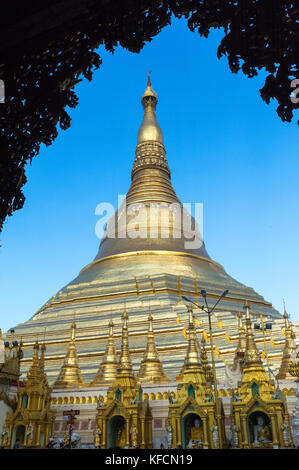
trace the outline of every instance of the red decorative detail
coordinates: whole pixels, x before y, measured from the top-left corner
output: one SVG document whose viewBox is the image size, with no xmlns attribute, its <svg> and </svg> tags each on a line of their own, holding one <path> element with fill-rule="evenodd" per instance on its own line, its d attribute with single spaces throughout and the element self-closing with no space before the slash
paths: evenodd
<svg viewBox="0 0 299 470">
<path fill-rule="evenodd" d="M 17 381 L 13 380 L 12 379 L 9 383 L 10 386 L 15 386 L 16 388 L 19 384 L 20 387 L 24 387 L 24 383 L 25 382 L 21 381 L 18 383 Z"/>
<path fill-rule="evenodd" d="M 55 431 L 59 431 L 60 427 L 60 422 L 55 422 L 54 425 L 54 429 Z"/>
<path fill-rule="evenodd" d="M 86 421 L 82 421 L 81 424 L 81 428 L 79 429 L 84 430 L 88 430 L 89 425 L 89 421 L 87 419 Z"/>
<path fill-rule="evenodd" d="M 154 419 L 154 424 L 153 422 L 154 426 L 152 427 L 157 428 L 162 428 L 162 419 Z"/>
<path fill-rule="evenodd" d="M 239 358 L 243 358 L 245 356 L 244 352 L 237 352 L 237 357 Z"/>
</svg>

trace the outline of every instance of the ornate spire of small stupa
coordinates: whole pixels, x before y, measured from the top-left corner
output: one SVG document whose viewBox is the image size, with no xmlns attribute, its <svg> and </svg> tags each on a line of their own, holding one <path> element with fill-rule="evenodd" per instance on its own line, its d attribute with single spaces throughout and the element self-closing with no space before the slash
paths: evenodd
<svg viewBox="0 0 299 470">
<path fill-rule="evenodd" d="M 38 340 L 34 345 L 34 351 L 32 360 L 32 364 L 28 372 L 27 377 L 27 386 L 34 387 L 32 386 L 38 385 L 41 383 L 42 377 L 40 366 L 39 358 L 38 354 L 39 348 Z"/>
<path fill-rule="evenodd" d="M 162 364 L 160 360 L 156 349 L 153 328 L 153 318 L 150 313 L 148 317 L 149 324 L 147 346 L 144 356 L 143 360 L 141 362 L 139 371 L 137 376 L 137 380 L 141 382 L 155 383 L 164 382 L 168 382 L 169 380 L 165 374 Z"/>
<path fill-rule="evenodd" d="M 295 352 L 296 346 L 294 348 L 295 333 L 294 333 L 289 320 L 289 316 L 284 305 L 284 310 L 285 332 L 285 344 L 283 352 L 282 359 L 279 371 L 276 377 L 278 380 L 283 379 L 291 379 L 293 378 L 289 371 L 290 365 L 292 361 L 292 354 Z"/>
<path fill-rule="evenodd" d="M 144 109 L 144 117 L 142 123 L 138 132 L 137 140 L 138 144 L 145 142 L 152 141 L 158 142 L 163 145 L 163 135 L 160 127 L 157 121 L 155 112 L 156 106 L 158 102 L 158 97 L 152 88 L 151 84 L 150 75 L 151 72 L 148 72 L 148 76 L 147 87 L 142 97 L 141 101 Z"/>
<path fill-rule="evenodd" d="M 197 339 L 196 334 L 196 332 L 193 321 L 193 311 L 191 306 L 188 306 L 189 315 L 188 336 L 188 345 L 186 357 L 185 370 L 195 368 L 201 366 L 200 357 Z"/>
<path fill-rule="evenodd" d="M 67 353 L 59 375 L 53 386 L 53 389 L 59 389 L 81 387 L 87 386 L 84 382 L 79 364 L 77 354 L 75 340 L 75 334 L 76 324 L 74 320 L 71 325 L 71 337 Z"/>
<path fill-rule="evenodd" d="M 133 376 L 133 371 L 132 366 L 129 349 L 128 334 L 128 316 L 126 311 L 124 311 L 123 316 L 122 340 L 121 345 L 121 349 L 119 361 L 118 366 L 118 375 L 123 374 L 129 374 Z"/>
<path fill-rule="evenodd" d="M 117 373 L 118 363 L 116 351 L 114 343 L 113 326 L 114 326 L 112 318 L 109 323 L 109 335 L 107 347 L 98 371 L 94 379 L 89 386 L 94 386 L 104 384 L 112 384 L 115 380 Z"/>
<path fill-rule="evenodd" d="M 247 301 L 244 306 L 246 314 L 245 320 L 246 322 L 246 344 L 244 360 L 244 367 L 248 368 L 249 367 L 262 366 L 262 362 L 261 357 L 256 346 L 254 335 L 252 329 L 251 320 L 249 311 L 250 307 Z"/>
<path fill-rule="evenodd" d="M 200 385 L 206 387 L 206 381 L 204 373 L 200 359 L 200 355 L 197 342 L 196 332 L 193 320 L 193 310 L 191 306 L 188 306 L 189 317 L 188 334 L 188 344 L 187 351 L 185 359 L 182 382 L 187 382 L 191 381 Z"/>
<path fill-rule="evenodd" d="M 244 325 L 242 319 L 242 313 L 238 311 L 238 329 L 239 337 L 237 347 L 235 353 L 234 363 L 236 367 L 238 362 L 242 361 L 243 363 L 246 349 L 246 334 Z"/>
<path fill-rule="evenodd" d="M 248 303 L 247 300 L 244 306 L 246 314 L 246 345 L 242 375 L 241 384 L 239 389 L 239 393 L 242 399 L 249 399 L 255 393 L 261 394 L 265 399 L 271 399 L 275 389 L 275 387 L 266 374 L 265 369 L 262 363 L 261 357 L 256 345 L 252 329 Z"/>
</svg>

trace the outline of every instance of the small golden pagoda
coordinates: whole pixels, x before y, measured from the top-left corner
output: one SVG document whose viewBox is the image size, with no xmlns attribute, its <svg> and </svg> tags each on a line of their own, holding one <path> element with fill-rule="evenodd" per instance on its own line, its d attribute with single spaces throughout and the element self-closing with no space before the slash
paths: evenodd
<svg viewBox="0 0 299 470">
<path fill-rule="evenodd" d="M 285 380 L 287 379 L 292 380 L 293 378 L 289 371 L 290 365 L 292 361 L 292 357 L 295 353 L 296 347 L 294 345 L 296 337 L 290 324 L 289 317 L 285 309 L 284 308 L 285 331 L 285 344 L 282 357 L 281 365 L 278 373 L 276 377 L 279 380 Z"/>
<path fill-rule="evenodd" d="M 116 378 L 118 366 L 118 363 L 116 351 L 114 343 L 113 330 L 114 325 L 112 319 L 111 319 L 109 323 L 109 335 L 107 347 L 102 361 L 100 365 L 99 369 L 94 379 L 90 385 L 91 387 L 99 385 L 113 384 Z"/>
<path fill-rule="evenodd" d="M 216 423 L 216 406 L 215 399 L 212 393 L 211 387 L 207 384 L 203 368 L 200 362 L 200 358 L 193 318 L 192 308 L 189 306 L 188 346 L 185 361 L 185 366 L 183 372 L 182 383 L 178 385 L 177 392 L 177 401 L 170 399 L 167 431 L 168 433 L 168 445 L 172 448 L 219 448 L 219 432 L 223 437 L 224 427 L 223 409 L 221 409 L 221 427 L 220 432 Z"/>
<path fill-rule="evenodd" d="M 108 449 L 116 447 L 123 448 L 152 448 L 152 416 L 149 406 L 148 399 L 142 400 L 142 388 L 137 385 L 133 372 L 129 351 L 128 336 L 128 318 L 126 310 L 123 315 L 123 321 L 121 351 L 119 361 L 117 375 L 112 387 L 108 389 L 106 402 L 99 401 L 99 405 L 96 417 L 95 442 L 95 447 Z"/>
<path fill-rule="evenodd" d="M 53 427 L 55 419 L 55 412 L 50 410 L 51 400 L 51 389 L 48 384 L 44 368 L 44 356 L 45 346 L 42 347 L 41 357 L 38 356 L 39 345 L 37 341 L 34 346 L 34 353 L 31 367 L 27 375 L 27 379 L 22 385 L 18 387 L 18 402 L 16 410 L 12 413 L 7 413 L 5 424 L 5 429 L 2 438 L 2 447 L 9 448 L 13 447 L 18 439 L 21 447 L 26 448 L 44 448 L 53 432 Z"/>
<path fill-rule="evenodd" d="M 76 324 L 74 320 L 71 325 L 71 338 L 69 344 L 68 350 L 65 358 L 64 363 L 61 368 L 59 375 L 54 384 L 52 389 L 65 389 L 83 387 L 87 386 L 83 379 L 77 356 L 75 340 L 75 334 Z"/>
<path fill-rule="evenodd" d="M 206 350 L 202 350 L 197 337 L 196 330 L 195 326 L 194 325 L 195 333 L 195 343 L 200 360 L 201 362 L 201 357 L 203 353 L 204 364 L 203 362 L 202 365 L 205 375 L 207 374 L 206 380 L 209 381 L 211 377 L 210 375 L 211 369 L 208 363 L 207 357 Z M 183 378 L 183 374 L 186 367 L 187 356 L 185 356 L 184 361 L 179 374 L 175 379 L 176 382 L 181 382 Z M 190 312 L 191 312 L 193 316 L 192 310 L 192 306 L 188 306 L 187 308 L 190 316 Z M 184 335 L 187 339 L 186 333 L 184 331 Z M 202 336 L 202 341 L 204 341 L 204 339 Z"/>
<path fill-rule="evenodd" d="M 152 383 L 170 382 L 166 375 L 156 349 L 153 328 L 153 318 L 151 314 L 149 314 L 148 319 L 149 323 L 149 327 L 147 339 L 147 348 L 146 348 L 143 360 L 141 362 L 139 371 L 136 378 L 138 382 Z"/>
<path fill-rule="evenodd" d="M 246 345 L 242 378 L 237 393 L 233 392 L 232 405 L 232 412 L 237 438 L 236 446 L 239 448 L 286 448 L 292 446 L 289 417 L 285 401 L 280 391 L 275 388 L 274 381 L 270 380 L 266 373 L 262 363 L 261 357 L 256 345 L 252 329 L 248 303 L 246 302 L 244 307 L 246 312 Z"/>
</svg>

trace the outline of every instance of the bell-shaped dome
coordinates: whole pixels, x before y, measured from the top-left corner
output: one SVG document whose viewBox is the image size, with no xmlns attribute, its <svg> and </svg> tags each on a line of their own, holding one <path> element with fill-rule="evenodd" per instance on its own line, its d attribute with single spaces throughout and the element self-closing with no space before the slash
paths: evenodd
<svg viewBox="0 0 299 470">
<path fill-rule="evenodd" d="M 131 175 L 131 185 L 122 206 L 107 223 L 106 231 L 95 260 L 83 268 L 75 279 L 57 293 L 28 321 L 15 327 L 17 337 L 22 337 L 26 345 L 22 362 L 22 374 L 27 371 L 31 362 L 31 340 L 47 327 L 46 340 L 49 357 L 46 366 L 50 382 L 54 381 L 61 369 L 70 371 L 70 360 L 74 357 L 73 344 L 67 358 L 67 364 L 63 366 L 69 342 L 69 326 L 75 314 L 78 326 L 76 346 L 85 383 L 95 379 L 99 366 L 99 353 L 104 352 L 108 339 L 107 318 L 112 317 L 115 327 L 114 337 L 116 351 L 121 350 L 122 327 L 121 314 L 125 308 L 130 314 L 132 329 L 130 333 L 132 365 L 136 372 L 140 366 L 141 353 L 145 353 L 148 330 L 148 318 L 144 311 L 144 301 L 153 306 L 157 323 L 155 334 L 155 345 L 167 377 L 173 380 L 181 369 L 186 352 L 186 345 L 173 306 L 177 306 L 183 294 L 199 301 L 201 288 L 207 291 L 207 301 L 212 307 L 219 295 L 226 289 L 230 293 L 220 302 L 218 309 L 232 326 L 232 333 L 238 333 L 235 317 L 238 311 L 243 308 L 245 299 L 249 301 L 255 314 L 280 318 L 280 314 L 264 298 L 248 287 L 229 276 L 221 265 L 208 256 L 199 230 L 194 220 L 180 201 L 173 188 L 161 131 L 156 119 L 155 110 L 158 100 L 149 80 L 142 99 L 144 118 L 139 131 L 134 163 Z M 215 346 L 225 349 L 226 358 L 233 360 L 235 350 L 229 346 L 230 353 L 225 345 L 223 331 L 214 317 L 213 328 L 217 328 Z M 224 363 L 219 359 L 217 366 L 217 379 L 225 376 Z M 159 215 L 152 218 L 151 208 L 159 207 Z M 179 237 L 181 224 L 179 215 L 187 221 Z M 109 362 L 109 381 L 116 366 L 113 360 L 113 371 Z M 79 378 L 68 372 L 72 381 L 79 383 Z M 171 206 L 177 209 L 171 213 L 167 208 Z M 190 353 L 198 355 L 193 345 Z M 143 232 L 143 236 L 135 236 L 139 232 Z M 190 247 L 192 241 L 197 242 Z"/>
</svg>

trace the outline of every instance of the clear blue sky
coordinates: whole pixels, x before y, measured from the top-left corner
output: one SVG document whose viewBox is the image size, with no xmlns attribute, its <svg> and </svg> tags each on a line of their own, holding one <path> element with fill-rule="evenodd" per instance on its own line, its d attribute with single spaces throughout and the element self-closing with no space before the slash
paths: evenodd
<svg viewBox="0 0 299 470">
<path fill-rule="evenodd" d="M 221 263 L 230 275 L 256 290 L 281 311 L 283 297 L 292 319 L 299 321 L 298 296 L 299 262 L 298 249 L 298 213 L 299 199 L 298 126 L 294 123 L 282 123 L 275 112 L 276 102 L 268 106 L 261 100 L 258 89 L 263 85 L 264 73 L 253 79 L 230 72 L 226 58 L 217 59 L 216 52 L 222 33 L 216 30 L 207 40 L 189 31 L 183 19 L 166 28 L 137 55 L 118 48 L 114 55 L 99 49 L 104 62 L 91 82 L 84 81 L 77 86 L 79 106 L 70 112 L 73 124 L 69 130 L 60 132 L 55 144 L 43 149 L 27 168 L 26 200 L 24 208 L 8 219 L 1 236 L 0 263 L 0 296 L 1 326 L 3 331 L 30 318 L 44 302 L 76 276 L 81 268 L 95 257 L 100 240 L 95 235 L 96 205 L 104 201 L 116 204 L 118 194 L 125 194 L 129 186 L 138 129 L 142 119 L 141 96 L 145 88 L 148 68 L 152 70 L 152 84 L 159 97 L 157 113 L 164 137 L 174 188 L 183 202 L 204 202 L 204 236 L 208 252 L 212 258 Z"/>
</svg>

